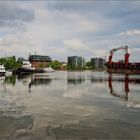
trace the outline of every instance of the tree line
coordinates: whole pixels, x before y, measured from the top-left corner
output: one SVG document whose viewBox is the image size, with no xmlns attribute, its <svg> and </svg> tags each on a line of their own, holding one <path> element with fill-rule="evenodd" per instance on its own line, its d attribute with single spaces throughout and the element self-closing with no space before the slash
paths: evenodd
<svg viewBox="0 0 140 140">
<path fill-rule="evenodd" d="M 22 63 L 18 61 L 18 58 L 17 60 L 15 56 L 11 56 L 9 57 L 4 57 L 0 58 L 0 64 L 3 64 L 6 70 L 8 70 L 18 68 L 22 66 Z"/>
</svg>

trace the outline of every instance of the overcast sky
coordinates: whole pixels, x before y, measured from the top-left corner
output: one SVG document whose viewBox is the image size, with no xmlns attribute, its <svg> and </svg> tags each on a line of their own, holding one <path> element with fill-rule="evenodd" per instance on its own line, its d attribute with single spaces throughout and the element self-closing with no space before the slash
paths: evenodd
<svg viewBox="0 0 140 140">
<path fill-rule="evenodd" d="M 54 59 L 63 60 L 67 60 L 67 56 L 71 56 L 76 55 L 84 57 L 88 60 L 92 57 L 104 57 L 109 55 L 109 50 L 112 48 L 127 45 L 130 47 L 129 51 L 131 54 L 131 61 L 140 61 L 140 1 L 104 1 L 83 1 L 85 0 L 79 1 L 70 0 L 64 1 L 34 1 L 20 0 L 18 1 L 0 1 L 0 57 L 12 55 L 16 55 L 17 57 L 22 56 L 26 58 L 28 57 L 29 53 L 34 54 L 49 55 Z M 118 52 L 114 57 L 121 59 L 123 59 L 122 52 Z"/>
</svg>

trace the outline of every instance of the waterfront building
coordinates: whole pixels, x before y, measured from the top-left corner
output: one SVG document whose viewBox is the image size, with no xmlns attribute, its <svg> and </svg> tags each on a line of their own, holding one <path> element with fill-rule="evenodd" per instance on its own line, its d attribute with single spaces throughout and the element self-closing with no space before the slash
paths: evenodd
<svg viewBox="0 0 140 140">
<path fill-rule="evenodd" d="M 92 68 L 99 69 L 97 68 L 102 69 L 105 67 L 105 59 L 101 58 L 91 58 L 91 64 Z"/>
<path fill-rule="evenodd" d="M 47 67 L 49 62 L 51 62 L 51 58 L 49 56 L 39 55 L 29 55 L 29 60 L 32 65 L 36 68 L 45 67 Z"/>
<path fill-rule="evenodd" d="M 80 69 L 84 68 L 85 64 L 85 59 L 79 56 L 69 56 L 67 60 L 68 62 L 68 67 L 71 69 Z"/>
</svg>

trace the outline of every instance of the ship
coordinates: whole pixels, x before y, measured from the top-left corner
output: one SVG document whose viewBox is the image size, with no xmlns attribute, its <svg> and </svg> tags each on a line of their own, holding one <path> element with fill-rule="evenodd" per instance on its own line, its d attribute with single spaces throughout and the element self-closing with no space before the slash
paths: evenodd
<svg viewBox="0 0 140 140">
<path fill-rule="evenodd" d="M 6 72 L 4 65 L 0 65 L 0 76 L 4 76 Z"/>
<path fill-rule="evenodd" d="M 44 73 L 45 71 L 45 70 L 33 67 L 35 66 L 31 64 L 28 60 L 24 60 L 22 63 L 22 66 L 19 68 L 13 70 L 12 73 L 12 74 L 17 75 L 15 74 L 20 75 L 26 75 L 34 73 Z"/>
<path fill-rule="evenodd" d="M 128 74 L 140 74 L 140 63 L 136 62 L 129 62 L 130 53 L 128 53 L 128 46 L 123 46 L 121 47 L 115 48 L 111 50 L 110 49 L 110 54 L 108 58 L 108 60 L 105 64 L 105 65 L 107 69 L 106 71 L 109 73 L 113 73 Z M 112 61 L 113 55 L 114 55 L 116 51 L 119 51 L 117 50 L 121 50 L 125 51 L 125 54 L 124 59 L 125 60 L 121 61 L 116 62 Z"/>
</svg>

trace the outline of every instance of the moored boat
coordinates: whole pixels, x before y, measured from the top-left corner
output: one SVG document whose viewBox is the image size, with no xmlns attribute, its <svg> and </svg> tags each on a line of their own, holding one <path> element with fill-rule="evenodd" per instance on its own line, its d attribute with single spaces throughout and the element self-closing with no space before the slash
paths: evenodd
<svg viewBox="0 0 140 140">
<path fill-rule="evenodd" d="M 14 74 L 22 75 L 27 74 L 34 73 L 35 71 L 34 65 L 33 67 L 32 64 L 28 61 L 23 61 L 22 65 L 23 66 L 19 68 L 14 70 L 13 73 Z"/>
<path fill-rule="evenodd" d="M 1 76 L 5 75 L 6 71 L 4 65 L 0 65 L 0 76 Z"/>
<path fill-rule="evenodd" d="M 28 61 L 23 61 L 22 67 L 21 68 L 26 71 L 35 71 L 35 67 Z"/>
<path fill-rule="evenodd" d="M 46 72 L 54 72 L 54 68 L 53 70 L 51 67 L 47 67 L 43 69 L 45 73 Z"/>
<path fill-rule="evenodd" d="M 129 62 L 129 58 L 130 54 L 128 52 L 128 46 L 123 46 L 121 47 L 112 49 L 110 52 L 110 55 L 108 59 L 108 62 L 105 63 L 106 69 L 107 67 L 107 72 L 110 73 L 114 73 L 129 74 L 140 74 L 140 63 L 134 62 Z M 113 62 L 112 59 L 113 56 L 116 51 L 118 51 L 119 50 L 124 50 L 125 52 L 125 59 L 121 61 L 117 62 Z"/>
</svg>

